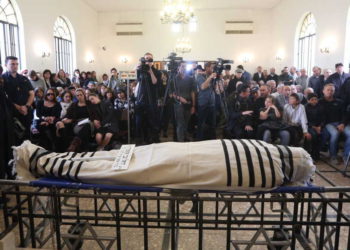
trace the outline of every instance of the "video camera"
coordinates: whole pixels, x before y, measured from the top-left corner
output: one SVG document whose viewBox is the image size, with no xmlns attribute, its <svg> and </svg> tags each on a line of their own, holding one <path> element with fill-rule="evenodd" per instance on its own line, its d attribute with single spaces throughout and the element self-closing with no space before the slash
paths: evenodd
<svg viewBox="0 0 350 250">
<path fill-rule="evenodd" d="M 139 66 L 139 70 L 142 72 L 148 72 L 150 70 L 150 66 L 147 64 L 145 63 L 148 62 L 153 62 L 153 59 L 151 58 L 147 60 L 143 57 L 140 58 L 141 65 Z"/>
<path fill-rule="evenodd" d="M 218 74 L 217 75 L 217 77 L 218 79 L 221 75 L 223 70 L 229 70 L 231 69 L 231 65 L 229 65 L 234 63 L 234 61 L 232 60 L 225 60 L 221 58 L 218 58 L 216 64 L 214 68 L 214 73 Z"/>
<path fill-rule="evenodd" d="M 177 57 L 177 54 L 174 52 L 173 52 L 169 54 L 170 55 L 166 58 L 167 60 L 167 69 L 172 72 L 177 72 L 177 70 L 180 65 L 183 61 L 183 58 L 181 57 Z"/>
</svg>

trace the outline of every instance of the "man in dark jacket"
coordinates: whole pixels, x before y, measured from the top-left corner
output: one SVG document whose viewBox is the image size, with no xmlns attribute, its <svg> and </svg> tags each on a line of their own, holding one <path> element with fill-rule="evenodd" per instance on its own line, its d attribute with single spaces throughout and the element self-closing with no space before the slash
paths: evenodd
<svg viewBox="0 0 350 250">
<path fill-rule="evenodd" d="M 324 116 L 323 108 L 318 102 L 318 98 L 317 94 L 312 93 L 307 96 L 308 103 L 305 105 L 305 109 L 307 117 L 308 123 L 308 131 L 311 135 L 311 140 L 306 142 L 308 152 L 309 152 L 314 160 L 318 160 L 319 158 L 320 149 L 321 141 L 321 133 L 322 129 L 324 126 L 325 117 Z"/>
<path fill-rule="evenodd" d="M 247 84 L 243 84 L 238 86 L 237 91 L 237 95 L 234 94 L 229 97 L 228 101 L 229 119 L 227 131 L 232 137 L 237 139 L 246 138 L 254 138 L 254 127 L 253 129 L 254 121 L 254 107 L 252 101 L 250 97 L 250 89 Z"/>
<path fill-rule="evenodd" d="M 267 81 L 274 80 L 277 84 L 278 82 L 279 76 L 277 75 L 275 71 L 277 70 L 275 68 L 271 68 L 270 71 L 270 73 L 267 78 Z"/>
<path fill-rule="evenodd" d="M 322 144 L 324 145 L 329 138 L 329 151 L 331 158 L 331 163 L 334 164 L 338 163 L 337 155 L 338 151 L 338 142 L 340 134 L 343 133 L 345 125 L 344 122 L 344 113 L 345 109 L 343 101 L 334 97 L 335 90 L 335 86 L 332 84 L 325 84 L 323 91 L 324 96 L 319 102 L 322 108 L 324 116 L 324 120 L 325 128 L 322 132 Z"/>
<path fill-rule="evenodd" d="M 259 66 L 257 67 L 257 71 L 253 76 L 253 80 L 258 83 L 262 80 L 264 80 L 263 75 L 263 70 L 261 66 Z"/>
<path fill-rule="evenodd" d="M 338 63 L 335 65 L 336 71 L 336 72 L 331 75 L 330 76 L 325 82 L 326 84 L 331 83 L 335 86 L 335 90 L 334 97 L 336 98 L 340 98 L 341 96 L 341 92 L 340 90 L 344 83 L 350 76 L 350 75 L 344 72 L 342 63 Z"/>
<path fill-rule="evenodd" d="M 321 75 L 321 68 L 320 68 L 316 66 L 314 67 L 313 68 L 313 74 L 309 79 L 308 83 L 308 87 L 313 89 L 315 94 L 316 94 L 320 97 L 322 96 L 322 92 L 324 83 L 324 77 L 325 76 Z"/>
<path fill-rule="evenodd" d="M 11 180 L 12 176 L 11 170 L 8 165 L 9 161 L 13 158 L 11 146 L 14 146 L 13 139 L 13 120 L 11 111 L 12 109 L 12 105 L 8 99 L 6 94 L 4 90 L 4 84 L 3 79 L 1 76 L 2 71 L 2 67 L 0 65 L 0 179 L 10 178 Z M 2 197 L 0 197 L 0 208 L 3 202 Z"/>
</svg>

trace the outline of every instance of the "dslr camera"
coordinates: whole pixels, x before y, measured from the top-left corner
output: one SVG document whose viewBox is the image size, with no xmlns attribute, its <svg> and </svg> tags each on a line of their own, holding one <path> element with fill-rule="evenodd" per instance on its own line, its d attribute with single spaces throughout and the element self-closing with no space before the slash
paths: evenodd
<svg viewBox="0 0 350 250">
<path fill-rule="evenodd" d="M 183 58 L 181 57 L 177 57 L 177 54 L 173 52 L 172 53 L 171 52 L 167 58 L 166 57 L 167 61 L 167 69 L 172 72 L 177 72 L 177 70 L 180 65 L 183 61 Z"/>
<path fill-rule="evenodd" d="M 231 69 L 231 65 L 229 65 L 234 63 L 234 61 L 232 60 L 225 60 L 221 58 L 218 58 L 214 68 L 214 73 L 218 74 L 217 75 L 217 77 L 218 79 L 221 75 L 223 70 L 229 70 Z"/>
</svg>

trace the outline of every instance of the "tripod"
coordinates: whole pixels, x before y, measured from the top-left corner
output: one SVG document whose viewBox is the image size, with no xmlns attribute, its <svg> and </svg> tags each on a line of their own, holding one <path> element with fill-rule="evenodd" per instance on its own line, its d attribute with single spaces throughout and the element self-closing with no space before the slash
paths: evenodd
<svg viewBox="0 0 350 250">
<path fill-rule="evenodd" d="M 224 86 L 221 87 L 223 87 L 223 91 L 224 92 L 220 93 L 220 81 L 223 81 L 219 78 L 221 77 L 219 76 L 212 80 L 212 86 L 215 93 L 216 87 L 219 91 L 218 97 L 220 98 L 220 102 L 222 109 L 223 110 L 226 121 L 228 121 L 229 117 L 228 106 L 227 107 L 226 94 L 224 88 Z"/>
</svg>

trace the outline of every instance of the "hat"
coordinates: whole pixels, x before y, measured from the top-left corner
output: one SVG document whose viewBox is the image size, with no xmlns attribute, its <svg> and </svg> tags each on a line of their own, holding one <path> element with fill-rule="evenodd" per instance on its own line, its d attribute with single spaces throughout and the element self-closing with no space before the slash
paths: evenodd
<svg viewBox="0 0 350 250">
<path fill-rule="evenodd" d="M 314 93 L 310 93 L 309 95 L 308 93 L 307 100 L 310 100 L 315 97 L 316 98 L 318 98 L 318 95 Z"/>
<path fill-rule="evenodd" d="M 254 93 L 259 91 L 259 87 L 256 86 L 256 87 L 251 88 L 251 93 Z"/>
<path fill-rule="evenodd" d="M 237 68 L 235 72 L 238 73 L 243 73 L 245 71 L 241 70 L 243 69 Z"/>
</svg>

